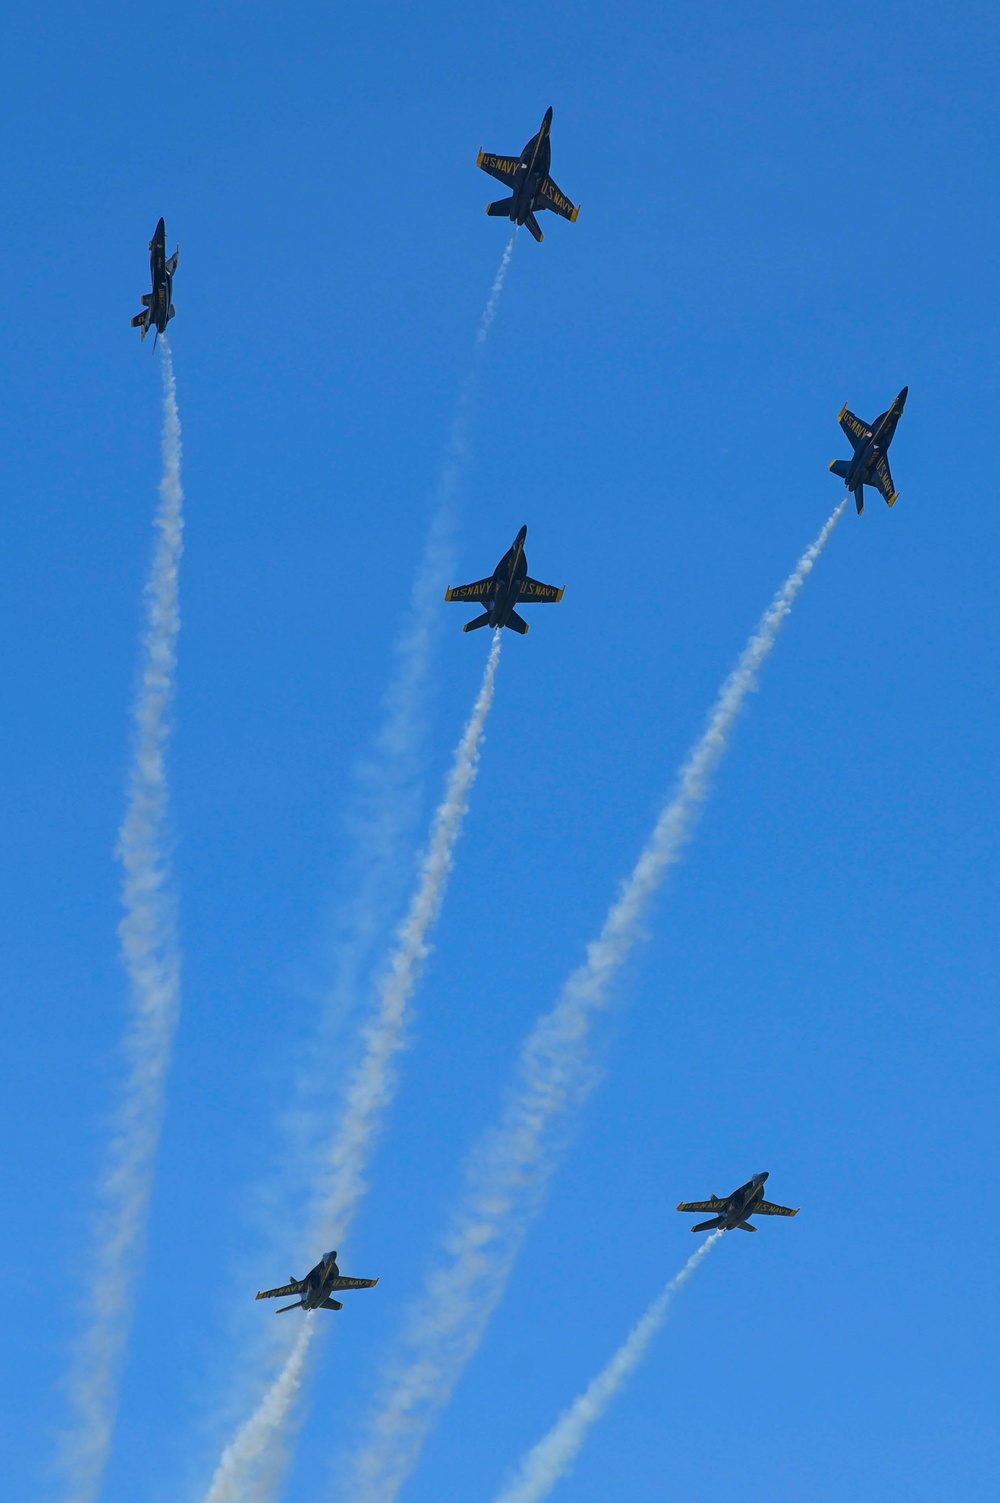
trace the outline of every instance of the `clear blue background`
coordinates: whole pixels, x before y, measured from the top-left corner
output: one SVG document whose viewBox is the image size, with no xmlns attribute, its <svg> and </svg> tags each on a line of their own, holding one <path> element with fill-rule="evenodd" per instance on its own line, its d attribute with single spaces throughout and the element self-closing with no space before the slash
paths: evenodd
<svg viewBox="0 0 1000 1503">
<path fill-rule="evenodd" d="M 458 579 L 485 574 L 525 520 L 531 572 L 567 586 L 565 601 L 505 645 L 483 763 L 373 1188 L 342 1263 L 382 1282 L 344 1310 L 310 1390 L 288 1501 L 329 1496 L 338 1456 L 371 1404 L 379 1363 L 432 1251 L 471 1139 L 491 1119 L 521 1036 L 583 954 L 752 624 L 841 493 L 825 466 L 847 448 L 835 421 L 843 401 L 870 419 L 908 382 L 911 397 L 891 454 L 900 502 L 846 515 L 796 608 L 737 734 L 689 856 L 664 893 L 600 1042 L 606 1073 L 495 1320 L 405 1497 L 489 1499 L 508 1470 L 608 1355 L 694 1242 L 675 1202 L 727 1191 L 760 1167 L 801 1217 L 722 1244 L 678 1302 L 670 1326 L 561 1489 L 565 1499 L 817 1500 L 996 1496 L 998 1311 L 995 1280 L 997 875 L 997 50 L 995 5 L 720 3 L 275 6 L 230 4 L 21 8 L 1 28 L 3 283 L 0 604 L 3 1049 L 0 1433 L 7 1498 L 48 1497 L 106 1117 L 113 1105 L 126 992 L 117 957 L 118 874 L 113 860 L 159 459 L 160 363 L 127 327 L 147 280 L 146 242 L 159 214 L 182 249 L 173 328 L 188 494 L 178 726 L 170 754 L 185 965 L 184 1007 L 107 1501 L 197 1499 L 240 1407 L 231 1311 L 323 1250 L 292 1244 L 273 1267 L 256 1202 L 280 1152 L 279 1122 L 311 1045 L 349 853 L 353 770 L 371 742 L 477 322 L 506 239 L 475 151 L 517 151 L 553 104 L 553 175 L 583 210 L 575 227 L 545 215 L 543 247 L 521 236 L 481 370 L 458 548 Z M 429 808 L 476 688 L 488 641 L 443 604 L 426 761 Z"/>
</svg>

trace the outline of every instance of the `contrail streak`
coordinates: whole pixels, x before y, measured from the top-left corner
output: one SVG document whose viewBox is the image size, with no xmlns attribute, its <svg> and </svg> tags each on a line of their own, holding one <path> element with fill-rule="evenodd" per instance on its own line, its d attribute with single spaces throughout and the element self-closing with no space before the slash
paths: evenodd
<svg viewBox="0 0 1000 1503">
<path fill-rule="evenodd" d="M 480 1341 L 485 1327 L 504 1290 L 529 1225 L 540 1205 L 559 1156 L 559 1127 L 570 1110 L 582 1104 L 592 1085 L 588 1052 L 590 1029 L 608 1003 L 611 983 L 633 949 L 650 902 L 669 868 L 679 861 L 741 709 L 798 594 L 843 513 L 847 500 L 839 504 L 773 599 L 721 689 L 703 733 L 681 767 L 678 782 L 632 872 L 611 907 L 598 937 L 588 945 L 585 962 L 570 976 L 555 1007 L 539 1019 L 524 1044 L 499 1123 L 487 1132 L 468 1162 L 466 1190 L 445 1242 L 446 1261 L 430 1272 L 400 1339 L 401 1353 L 388 1372 L 381 1403 L 369 1425 L 369 1440 L 353 1458 L 352 1479 L 345 1489 L 353 1503 L 390 1503 L 415 1465 L 424 1441 Z"/>
<path fill-rule="evenodd" d="M 476 339 L 477 350 L 485 341 L 495 317 L 500 297 L 516 242 L 517 228 L 515 227 L 508 242 L 490 292 L 488 300 L 482 316 Z"/>
<path fill-rule="evenodd" d="M 380 986 L 377 1011 L 362 1033 L 363 1055 L 348 1085 L 340 1125 L 328 1154 L 312 1240 L 316 1247 L 340 1244 L 367 1189 L 365 1176 L 381 1123 L 395 1093 L 394 1059 L 404 1046 L 408 1007 L 429 949 L 428 936 L 439 915 L 457 841 L 477 772 L 486 719 L 493 701 L 502 634 L 496 630 L 473 712 L 457 747 L 444 798 L 433 818 L 429 843 L 420 868 L 418 882 Z M 294 1402 L 309 1344 L 317 1327 L 309 1320 L 284 1368 L 221 1459 L 204 1503 L 227 1503 L 244 1495 L 249 1473 L 279 1440 Z"/>
<path fill-rule="evenodd" d="M 88 1325 L 76 1349 L 68 1387 L 74 1423 L 65 1445 L 64 1463 L 71 1503 L 90 1503 L 97 1497 L 110 1449 L 117 1404 L 117 1385 L 131 1319 L 135 1284 L 144 1240 L 162 1120 L 165 1086 L 179 1010 L 180 960 L 165 838 L 168 804 L 165 756 L 175 684 L 179 626 L 178 577 L 182 551 L 181 437 L 171 350 L 161 337 L 164 404 L 162 446 L 163 464 L 153 564 L 145 589 L 146 628 L 142 646 L 139 688 L 134 708 L 134 741 L 125 812 L 117 849 L 124 871 L 119 939 L 129 985 L 131 1010 L 124 1041 L 126 1073 L 100 1188 L 93 1278 L 87 1299 Z"/>
<path fill-rule="evenodd" d="M 640 1363 L 653 1339 L 663 1324 L 675 1294 L 691 1276 L 723 1233 L 720 1228 L 704 1241 L 648 1308 L 616 1353 L 548 1432 L 521 1460 L 516 1479 L 496 1496 L 495 1503 L 537 1503 L 548 1495 L 573 1464 L 594 1424 L 602 1417 L 612 1400 Z"/>
<path fill-rule="evenodd" d="M 315 1329 L 316 1314 L 307 1311 L 302 1329 L 284 1366 L 249 1420 L 243 1425 L 223 1452 L 206 1498 L 206 1503 L 235 1503 L 244 1496 L 250 1477 L 266 1460 L 291 1411 L 300 1386 L 307 1355 Z M 271 1467 L 272 1477 L 280 1466 L 280 1458 L 274 1458 L 275 1465 Z"/>
</svg>

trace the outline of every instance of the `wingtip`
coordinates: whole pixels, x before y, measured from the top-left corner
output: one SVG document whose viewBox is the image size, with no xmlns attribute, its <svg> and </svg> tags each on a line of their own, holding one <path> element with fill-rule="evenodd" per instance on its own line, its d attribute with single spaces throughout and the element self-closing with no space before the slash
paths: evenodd
<svg viewBox="0 0 1000 1503">
<path fill-rule="evenodd" d="M 830 463 L 829 468 L 830 471 L 833 471 L 838 461 L 835 460 Z"/>
<path fill-rule="evenodd" d="M 477 167 L 481 167 L 485 154 L 484 149 L 480 148 L 478 152 L 477 161 Z"/>
<path fill-rule="evenodd" d="M 556 599 L 556 603 L 560 602 L 563 598 L 565 591 L 565 587 L 560 587 L 557 594 Z"/>
<path fill-rule="evenodd" d="M 892 507 L 899 498 L 899 492 L 893 494 L 893 496 L 887 500 L 888 507 Z"/>
<path fill-rule="evenodd" d="M 259 1300 L 265 1297 L 262 1292 L 258 1291 L 255 1296 L 255 1300 Z"/>
<path fill-rule="evenodd" d="M 445 597 L 445 601 L 451 601 L 453 598 L 453 591 L 450 586 L 446 591 Z"/>
<path fill-rule="evenodd" d="M 570 217 L 570 221 L 574 223 L 577 221 L 582 205 L 579 205 L 574 208 L 572 215 Z"/>
<path fill-rule="evenodd" d="M 844 416 L 847 411 L 847 407 L 846 402 L 840 412 L 838 416 L 838 422 L 842 420 Z"/>
</svg>

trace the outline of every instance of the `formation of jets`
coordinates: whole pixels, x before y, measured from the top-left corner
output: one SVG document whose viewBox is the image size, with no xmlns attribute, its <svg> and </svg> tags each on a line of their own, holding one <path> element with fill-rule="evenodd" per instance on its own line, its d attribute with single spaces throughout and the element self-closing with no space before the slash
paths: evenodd
<svg viewBox="0 0 1000 1503">
<path fill-rule="evenodd" d="M 552 108 L 547 109 L 540 128 L 516 158 L 479 151 L 477 166 L 511 190 L 509 196 L 488 204 L 486 213 L 526 227 L 537 242 L 544 240 L 535 214 L 547 209 L 575 223 L 580 209 L 567 198 L 550 175 Z M 523 636 L 530 628 L 516 608 L 523 604 L 561 602 L 565 589 L 536 581 L 527 572 L 525 524 L 488 578 L 447 589 L 445 600 L 479 605 L 481 613 L 463 625 L 464 633 L 488 626 L 493 630 L 508 628 Z M 858 514 L 863 512 L 865 485 L 878 489 L 890 508 L 898 498 L 888 463 L 888 451 L 909 393 L 905 386 L 890 407 L 869 425 L 844 406 L 838 419 L 854 450 L 851 460 L 836 460 L 829 466 L 854 497 Z M 707 1213 L 709 1218 L 691 1227 L 694 1232 L 738 1229 L 753 1232 L 752 1215 L 795 1217 L 799 1211 L 763 1199 L 768 1172 L 761 1172 L 726 1197 L 679 1204 L 678 1212 Z M 374 1287 L 379 1281 L 341 1276 L 334 1252 L 328 1252 L 302 1280 L 292 1278 L 287 1285 L 257 1293 L 256 1299 L 298 1296 L 277 1311 L 344 1308 L 333 1295 L 341 1291 Z M 151 327 L 161 336 L 174 315 L 173 282 L 179 259 L 179 248 L 167 259 L 165 222 L 160 218 L 150 243 L 151 292 L 142 296 L 143 310 L 131 320 L 144 340 Z"/>
</svg>

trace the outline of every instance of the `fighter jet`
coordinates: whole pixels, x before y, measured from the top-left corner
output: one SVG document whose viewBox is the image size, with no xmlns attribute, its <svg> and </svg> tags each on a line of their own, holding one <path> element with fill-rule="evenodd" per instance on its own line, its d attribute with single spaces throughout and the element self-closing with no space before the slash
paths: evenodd
<svg viewBox="0 0 1000 1503">
<path fill-rule="evenodd" d="M 838 460 L 831 463 L 830 470 L 844 480 L 848 490 L 853 492 L 858 514 L 862 514 L 864 507 L 863 487 L 867 484 L 878 489 L 890 507 L 898 500 L 887 459 L 887 452 L 906 401 L 908 388 L 904 387 L 888 410 L 875 419 L 872 426 L 867 425 L 845 406 L 840 413 L 839 422 L 854 448 L 853 460 Z"/>
<path fill-rule="evenodd" d="M 553 111 L 550 106 L 544 117 L 540 130 L 526 145 L 519 158 L 489 154 L 480 149 L 476 165 L 514 191 L 512 196 L 487 205 L 487 216 L 506 217 L 518 225 L 526 225 L 536 241 L 541 242 L 544 238 L 535 216 L 535 211 L 549 209 L 575 223 L 580 209 L 568 200 L 549 175 L 551 156 L 550 131 Z"/>
<path fill-rule="evenodd" d="M 330 1251 L 301 1281 L 292 1277 L 286 1286 L 256 1293 L 256 1300 L 293 1295 L 301 1296 L 298 1300 L 279 1309 L 274 1313 L 284 1313 L 292 1308 L 342 1310 L 343 1304 L 331 1297 L 334 1292 L 350 1289 L 371 1288 L 378 1284 L 378 1279 L 360 1279 L 341 1276 L 336 1260 L 337 1251 Z"/>
<path fill-rule="evenodd" d="M 170 259 L 166 258 L 166 237 L 164 220 L 161 216 L 149 245 L 152 288 L 151 294 L 142 295 L 143 311 L 131 319 L 131 326 L 140 328 L 143 342 L 151 325 L 155 327 L 154 348 L 157 336 L 165 333 L 167 323 L 176 315 L 172 299 L 172 284 L 179 260 L 179 245 Z"/>
<path fill-rule="evenodd" d="M 683 1212 L 713 1212 L 712 1219 L 697 1224 L 691 1228 L 694 1233 L 719 1228 L 727 1231 L 737 1228 L 753 1233 L 758 1229 L 749 1223 L 749 1217 L 756 1214 L 788 1216 L 792 1217 L 798 1214 L 798 1208 L 792 1209 L 764 1200 L 764 1185 L 769 1176 L 768 1171 L 757 1174 L 727 1197 L 720 1199 L 713 1194 L 709 1201 L 680 1203 L 676 1210 Z"/>
<path fill-rule="evenodd" d="M 507 627 L 521 634 L 528 633 L 529 625 L 516 611 L 515 606 L 522 603 L 555 603 L 563 600 L 564 588 L 543 584 L 528 576 L 524 547 L 527 531 L 526 524 L 520 530 L 512 546 L 499 562 L 492 576 L 467 585 L 450 588 L 446 591 L 445 601 L 474 602 L 487 606 L 484 613 L 465 624 L 463 631 L 469 632 L 487 625 L 494 629 Z"/>
</svg>

